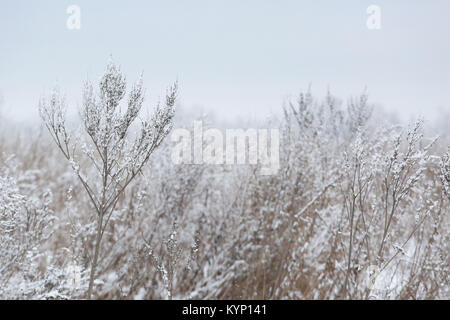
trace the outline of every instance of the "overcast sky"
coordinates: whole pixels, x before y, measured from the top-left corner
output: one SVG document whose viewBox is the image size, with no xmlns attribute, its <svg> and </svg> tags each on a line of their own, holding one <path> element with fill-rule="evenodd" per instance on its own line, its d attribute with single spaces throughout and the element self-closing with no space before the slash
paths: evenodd
<svg viewBox="0 0 450 320">
<path fill-rule="evenodd" d="M 286 97 L 307 89 L 311 82 L 313 93 L 322 97 L 329 86 L 332 92 L 344 99 L 360 93 L 367 85 L 371 101 L 383 105 L 385 109 L 407 116 L 413 113 L 432 117 L 450 108 L 450 0 L 418 1 L 407 0 L 301 1 L 266 0 L 142 1 L 80 1 L 47 1 L 0 0 L 0 91 L 4 101 L 3 112 L 13 119 L 37 119 L 36 107 L 39 97 L 56 83 L 66 92 L 72 106 L 80 102 L 82 81 L 88 77 L 94 80 L 101 76 L 110 54 L 121 65 L 130 81 L 134 81 L 140 71 L 144 70 L 144 78 L 150 102 L 156 100 L 170 83 L 178 78 L 181 88 L 179 103 L 186 109 L 202 107 L 204 111 L 213 111 L 219 117 L 258 117 L 278 110 Z M 369 30 L 366 25 L 367 16 L 366 9 L 371 3 L 381 7 L 381 30 Z M 74 4 L 81 8 L 81 30 L 70 30 L 66 27 L 67 7 Z"/>
</svg>

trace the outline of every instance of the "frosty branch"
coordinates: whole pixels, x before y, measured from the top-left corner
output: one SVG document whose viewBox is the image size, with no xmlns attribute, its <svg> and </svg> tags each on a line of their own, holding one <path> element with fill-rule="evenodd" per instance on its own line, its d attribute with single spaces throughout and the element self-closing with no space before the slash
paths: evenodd
<svg viewBox="0 0 450 320">
<path fill-rule="evenodd" d="M 118 66 L 113 61 L 109 61 L 105 72 L 99 82 L 98 92 L 95 92 L 92 83 L 87 80 L 84 86 L 81 116 L 86 139 L 78 138 L 73 139 L 68 132 L 66 121 L 66 102 L 57 89 L 54 90 L 49 100 L 41 99 L 39 106 L 40 115 L 55 143 L 65 157 L 70 163 L 88 196 L 97 216 L 97 227 L 94 254 L 91 269 L 88 293 L 89 300 L 92 295 L 101 242 L 104 232 L 122 194 L 146 164 L 152 154 L 160 145 L 171 129 L 172 125 L 177 89 L 176 82 L 167 92 L 164 104 L 158 104 L 152 116 L 147 119 L 141 119 L 139 115 L 144 102 L 144 93 L 142 75 L 132 87 L 129 93 L 125 112 L 121 112 L 121 103 L 126 93 L 126 79 Z M 82 171 L 83 167 L 86 170 L 92 169 L 95 173 L 88 176 L 94 178 L 90 181 Z M 81 145 L 81 154 L 88 160 L 82 161 L 77 147 Z M 134 124 L 140 121 L 140 127 Z M 131 129 L 137 129 L 132 134 Z"/>
</svg>

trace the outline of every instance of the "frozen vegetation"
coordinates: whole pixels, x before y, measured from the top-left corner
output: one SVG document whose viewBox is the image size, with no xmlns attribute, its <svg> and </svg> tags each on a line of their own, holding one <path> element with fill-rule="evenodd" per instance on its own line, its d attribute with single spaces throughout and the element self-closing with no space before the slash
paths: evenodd
<svg viewBox="0 0 450 320">
<path fill-rule="evenodd" d="M 285 104 L 281 117 L 272 119 L 266 126 L 280 129 L 280 168 L 275 175 L 260 176 L 257 165 L 182 165 L 171 162 L 171 141 L 166 137 L 173 126 L 191 129 L 191 123 L 175 116 L 176 85 L 169 89 L 165 98 L 147 118 L 141 110 L 145 98 L 142 79 L 128 86 L 119 68 L 111 61 L 98 83 L 87 83 L 83 86 L 79 125 L 66 122 L 64 97 L 56 90 L 39 103 L 43 126 L 39 132 L 10 134 L 6 119 L 0 119 L 0 299 L 384 299 L 449 299 L 450 245 L 450 121 L 440 129 L 420 119 L 406 126 L 396 125 L 371 106 L 366 93 L 345 103 L 328 93 L 324 99 L 316 99 L 308 92 Z"/>
</svg>

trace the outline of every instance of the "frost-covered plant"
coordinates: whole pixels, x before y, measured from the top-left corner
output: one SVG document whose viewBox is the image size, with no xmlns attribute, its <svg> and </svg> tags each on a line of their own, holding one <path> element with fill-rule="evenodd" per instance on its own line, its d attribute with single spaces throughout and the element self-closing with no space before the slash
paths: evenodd
<svg viewBox="0 0 450 320">
<path fill-rule="evenodd" d="M 204 284 L 197 286 L 190 296 L 200 298 L 310 298 L 318 299 L 384 297 L 425 296 L 412 288 L 426 285 L 428 295 L 439 295 L 439 283 L 446 277 L 445 255 L 424 248 L 437 248 L 436 243 L 445 244 L 444 225 L 448 218 L 445 202 L 439 204 L 436 198 L 436 166 L 431 155 L 435 140 L 428 141 L 422 136 L 422 122 L 418 121 L 411 129 L 401 134 L 398 127 L 385 129 L 382 124 L 371 122 L 372 108 L 368 106 L 366 96 L 351 100 L 347 109 L 343 109 L 335 98 L 329 94 L 323 103 L 317 103 L 308 92 L 301 95 L 296 103 L 290 103 L 285 110 L 285 121 L 281 125 L 283 133 L 280 152 L 282 165 L 277 176 L 265 177 L 252 174 L 251 170 L 237 172 L 236 181 L 225 179 L 230 186 L 218 203 L 225 202 L 224 209 L 211 203 L 206 207 L 207 213 L 223 210 L 223 217 L 216 224 L 209 241 L 202 237 L 200 248 L 218 247 L 214 254 L 209 254 Z M 374 266 L 378 267 L 385 279 L 395 279 L 394 283 L 383 282 L 383 290 L 378 294 L 366 289 L 366 283 L 362 280 L 366 271 Z M 413 265 L 424 265 L 418 271 Z M 433 226 L 433 218 L 440 222 Z M 432 267 L 439 272 L 427 271 Z M 428 257 L 433 256 L 433 265 Z M 433 237 L 430 230 L 436 230 Z"/>
<path fill-rule="evenodd" d="M 87 80 L 83 90 L 83 98 L 81 114 L 86 139 L 70 135 L 65 121 L 66 105 L 65 101 L 56 88 L 48 100 L 42 99 L 39 105 L 40 115 L 51 136 L 63 155 L 69 162 L 88 196 L 97 217 L 96 238 L 87 297 L 91 299 L 97 267 L 101 241 L 107 226 L 121 196 L 136 176 L 140 173 L 154 151 L 160 145 L 171 129 L 177 88 L 176 84 L 170 88 L 163 105 L 159 104 L 151 117 L 137 120 L 140 114 L 144 99 L 144 93 L 142 77 L 133 85 L 129 93 L 125 111 L 121 111 L 121 103 L 126 93 L 126 81 L 118 66 L 110 59 L 106 71 L 99 82 L 98 92 L 94 91 L 93 85 Z M 133 133 L 136 121 L 140 123 L 140 127 Z M 87 160 L 83 162 L 82 155 L 86 156 Z M 76 148 L 81 146 L 81 154 Z"/>
<path fill-rule="evenodd" d="M 441 179 L 443 184 L 444 190 L 444 191 L 449 199 L 450 199 L 450 151 L 449 151 L 442 156 L 441 167 Z"/>
<path fill-rule="evenodd" d="M 122 194 L 102 236 L 93 295 L 101 299 L 318 299 L 447 299 L 450 295 L 450 232 L 449 199 L 445 190 L 448 170 L 448 135 L 441 129 L 438 141 L 427 138 L 427 123 L 418 122 L 408 129 L 384 119 L 380 111 L 371 107 L 365 94 L 345 104 L 330 94 L 320 101 L 308 92 L 286 105 L 284 118 L 265 125 L 280 128 L 280 171 L 273 176 L 261 176 L 250 166 L 175 165 L 170 160 L 170 141 L 166 139 Z M 89 268 L 95 248 L 98 215 L 93 205 L 86 210 L 92 200 L 69 168 L 74 164 L 96 193 L 102 190 L 101 172 L 92 163 L 91 154 L 99 165 L 102 161 L 88 132 L 83 136 L 87 142 L 72 135 L 69 151 L 74 162 L 60 161 L 65 156 L 55 148 L 48 148 L 50 135 L 34 134 L 32 140 L 22 129 L 19 136 L 3 135 L 0 157 L 0 175 L 7 186 L 0 194 L 3 203 L 19 203 L 11 195 L 17 195 L 37 209 L 48 202 L 47 189 L 53 193 L 51 204 L 56 219 L 43 230 L 44 240 L 31 247 L 22 263 L 9 267 L 11 277 L 1 293 L 1 297 L 12 298 L 54 299 L 84 298 L 89 286 Z M 1 246 L 6 257 L 21 256 L 22 246 Z M 74 289 L 67 272 L 80 270 L 78 286 Z M 367 285 L 367 270 L 378 271 L 373 287 Z M 131 125 L 126 140 L 139 136 Z M 177 125 L 191 126 L 184 116 Z"/>
<path fill-rule="evenodd" d="M 39 279 L 39 275 L 34 271 L 42 257 L 42 244 L 52 235 L 53 212 L 50 208 L 52 201 L 52 194 L 48 191 L 43 192 L 39 197 L 28 197 L 20 190 L 19 182 L 26 174 L 17 173 L 17 169 L 14 165 L 13 157 L 4 162 L 0 168 L 0 286 L 0 297 L 11 297 L 18 298 L 30 296 L 36 288 L 34 286 Z M 27 287 L 26 292 L 20 292 L 20 286 Z"/>
</svg>

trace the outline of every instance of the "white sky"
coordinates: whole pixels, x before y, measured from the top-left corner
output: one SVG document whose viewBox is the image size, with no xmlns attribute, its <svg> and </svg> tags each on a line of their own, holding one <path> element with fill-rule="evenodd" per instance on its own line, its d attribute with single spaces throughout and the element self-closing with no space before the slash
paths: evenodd
<svg viewBox="0 0 450 320">
<path fill-rule="evenodd" d="M 178 79 L 181 87 L 180 102 L 185 109 L 201 108 L 225 119 L 236 117 L 261 117 L 278 110 L 286 97 L 307 89 L 311 82 L 313 94 L 319 97 L 325 95 L 328 85 L 334 94 L 344 99 L 360 93 L 367 86 L 372 102 L 381 104 L 386 109 L 408 117 L 412 114 L 421 114 L 430 118 L 450 109 L 450 1 L 394 0 L 315 1 L 236 0 L 94 1 L 47 1 L 0 0 L 0 92 L 4 99 L 3 113 L 12 119 L 29 120 L 37 119 L 36 106 L 40 96 L 47 91 L 57 82 L 66 93 L 73 106 L 80 102 L 82 81 L 88 77 L 95 80 L 102 74 L 110 53 L 121 66 L 130 81 L 134 81 L 140 71 L 144 70 L 147 93 L 151 101 L 157 100 L 171 82 Z M 370 30 L 366 27 L 367 7 L 373 3 L 381 7 L 381 30 Z M 81 9 L 81 29 L 75 31 L 66 29 L 67 6 L 77 4 Z"/>
</svg>

